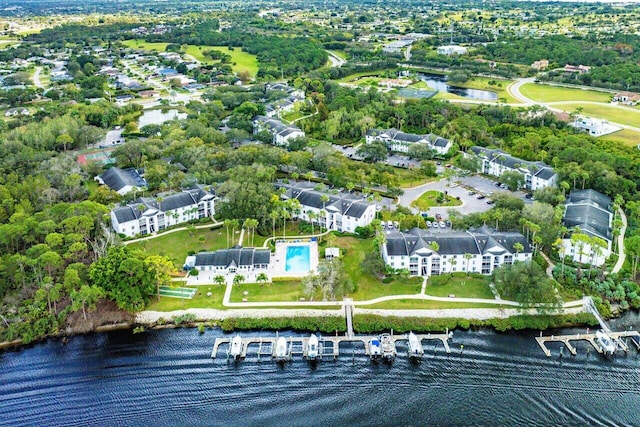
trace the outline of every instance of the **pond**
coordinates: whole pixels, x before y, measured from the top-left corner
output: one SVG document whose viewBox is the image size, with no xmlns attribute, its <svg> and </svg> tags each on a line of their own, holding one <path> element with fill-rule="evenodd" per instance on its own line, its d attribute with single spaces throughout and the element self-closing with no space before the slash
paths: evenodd
<svg viewBox="0 0 640 427">
<path fill-rule="evenodd" d="M 446 83 L 446 76 L 422 73 L 418 73 L 418 78 L 423 81 L 432 88 L 447 93 L 452 93 L 452 94 L 471 99 L 490 101 L 494 101 L 498 99 L 497 93 L 491 91 L 475 89 L 464 88 L 451 86 Z"/>
<path fill-rule="evenodd" d="M 179 112 L 179 110 L 175 109 L 164 110 L 158 109 L 154 110 L 147 110 L 140 116 L 139 121 L 139 126 L 140 128 L 146 125 L 154 124 L 159 125 L 165 122 L 176 119 L 185 119 L 188 114 Z"/>
</svg>

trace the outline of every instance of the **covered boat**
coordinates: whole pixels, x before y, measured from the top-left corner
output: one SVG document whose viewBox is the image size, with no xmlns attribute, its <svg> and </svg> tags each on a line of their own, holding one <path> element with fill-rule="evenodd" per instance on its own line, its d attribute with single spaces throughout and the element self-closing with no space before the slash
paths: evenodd
<svg viewBox="0 0 640 427">
<path fill-rule="evenodd" d="M 319 351 L 318 346 L 318 338 L 315 334 L 311 334 L 308 341 L 307 355 L 307 359 L 310 360 L 315 360 L 318 356 Z"/>
<path fill-rule="evenodd" d="M 409 356 L 413 358 L 420 358 L 423 356 L 424 352 L 423 348 L 417 336 L 411 331 L 408 336 L 408 348 Z"/>
<path fill-rule="evenodd" d="M 229 350 L 229 356 L 236 360 L 240 358 L 242 353 L 242 340 L 240 336 L 236 334 L 232 339 L 231 342 Z"/>
<path fill-rule="evenodd" d="M 611 339 L 607 334 L 599 330 L 596 333 L 596 341 L 603 351 L 604 355 L 610 356 L 614 354 L 616 350 L 616 346 Z"/>
<path fill-rule="evenodd" d="M 390 334 L 385 333 L 380 336 L 381 347 L 382 351 L 382 357 L 387 361 L 391 361 L 396 357 L 395 345 L 393 340 Z"/>
<path fill-rule="evenodd" d="M 369 343 L 370 357 L 373 359 L 377 359 L 382 357 L 382 349 L 380 340 L 378 338 L 374 338 L 369 341 Z"/>
<path fill-rule="evenodd" d="M 276 342 L 275 355 L 276 360 L 279 361 L 284 361 L 288 360 L 287 343 L 286 339 L 283 337 L 279 337 Z"/>
</svg>

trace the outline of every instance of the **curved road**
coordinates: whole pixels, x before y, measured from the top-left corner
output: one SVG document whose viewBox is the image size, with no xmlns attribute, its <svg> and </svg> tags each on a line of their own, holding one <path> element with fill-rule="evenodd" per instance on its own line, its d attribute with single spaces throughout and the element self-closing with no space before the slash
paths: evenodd
<svg viewBox="0 0 640 427">
<path fill-rule="evenodd" d="M 539 105 L 546 108 L 551 111 L 558 112 L 565 112 L 565 110 L 559 108 L 555 108 L 553 105 L 560 106 L 564 103 L 573 103 L 577 102 L 582 104 L 597 105 L 610 105 L 599 102 L 587 101 L 566 101 L 548 102 L 546 103 L 533 100 L 523 95 L 520 90 L 523 85 L 529 83 L 534 83 L 536 78 L 522 78 L 517 80 L 506 88 L 507 92 L 513 97 L 527 106 Z M 640 127 L 631 126 L 607 120 L 611 125 L 637 132 L 640 132 Z M 616 105 L 614 107 L 621 109 L 628 110 L 627 107 Z"/>
<path fill-rule="evenodd" d="M 619 234 L 618 239 L 618 252 L 619 256 L 616 264 L 613 268 L 611 272 L 614 273 L 618 273 L 623 266 L 626 258 L 624 247 L 624 237 L 626 232 L 627 226 L 627 219 L 625 214 L 621 208 L 618 208 L 618 211 L 621 217 L 622 223 L 622 227 Z"/>
</svg>

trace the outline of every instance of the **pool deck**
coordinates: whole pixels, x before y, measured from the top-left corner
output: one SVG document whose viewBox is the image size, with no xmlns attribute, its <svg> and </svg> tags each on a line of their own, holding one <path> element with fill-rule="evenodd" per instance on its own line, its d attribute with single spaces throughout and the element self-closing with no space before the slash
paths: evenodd
<svg viewBox="0 0 640 427">
<path fill-rule="evenodd" d="M 302 277 L 306 276 L 311 272 L 316 272 L 319 261 L 319 253 L 317 241 L 292 240 L 285 242 L 280 242 L 276 243 L 275 253 L 272 259 L 273 270 L 272 273 L 274 277 Z M 287 247 L 290 246 L 309 246 L 310 252 L 309 254 L 310 272 L 296 272 L 286 271 L 286 263 Z"/>
</svg>

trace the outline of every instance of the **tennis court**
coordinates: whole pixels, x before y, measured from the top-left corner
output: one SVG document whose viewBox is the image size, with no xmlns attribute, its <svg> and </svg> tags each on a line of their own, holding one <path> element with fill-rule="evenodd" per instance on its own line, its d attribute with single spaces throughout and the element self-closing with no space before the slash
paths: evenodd
<svg viewBox="0 0 640 427">
<path fill-rule="evenodd" d="M 189 299 L 192 299 L 196 292 L 196 288 L 185 288 L 183 287 L 173 288 L 166 286 L 160 286 L 159 291 L 160 296 Z"/>
</svg>

